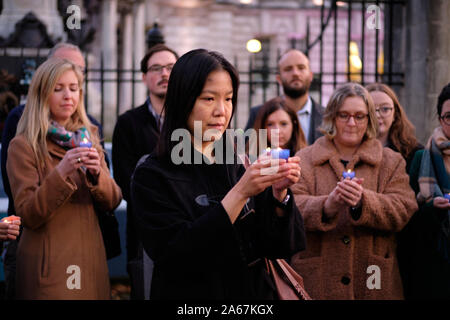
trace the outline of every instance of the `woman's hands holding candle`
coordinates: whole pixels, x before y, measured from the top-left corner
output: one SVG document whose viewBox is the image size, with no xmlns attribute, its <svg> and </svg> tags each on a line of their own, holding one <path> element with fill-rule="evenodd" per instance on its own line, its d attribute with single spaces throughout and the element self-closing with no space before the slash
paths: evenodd
<svg viewBox="0 0 450 320">
<path fill-rule="evenodd" d="M 433 206 L 440 209 L 450 210 L 450 203 L 448 199 L 444 197 L 435 197 L 433 200 Z"/>
<path fill-rule="evenodd" d="M 20 232 L 21 218 L 17 216 L 13 215 L 5 217 L 4 218 L 0 220 L 0 240 L 15 240 L 19 234 Z"/>
<path fill-rule="evenodd" d="M 340 181 L 329 195 L 324 205 L 324 212 L 327 217 L 330 218 L 334 217 L 338 212 L 347 207 L 355 207 L 359 206 L 362 196 L 363 188 L 362 186 L 363 178 L 347 178 Z"/>
<path fill-rule="evenodd" d="M 262 154 L 253 164 L 247 167 L 246 171 L 235 186 L 229 191 L 222 201 L 222 203 L 233 224 L 249 197 L 259 194 L 268 187 L 284 181 L 286 179 L 285 185 L 290 185 L 297 181 L 300 175 L 299 158 L 297 157 L 289 163 L 283 159 L 273 159 L 266 154 Z M 277 199 L 283 200 L 286 195 L 287 190 L 280 183 L 279 188 L 284 188 L 284 197 L 283 194 L 283 189 L 278 189 L 279 193 Z M 296 179 L 294 176 L 298 176 Z"/>
<path fill-rule="evenodd" d="M 362 183 L 364 179 L 359 178 L 355 178 L 351 179 L 349 177 L 338 182 L 336 189 L 338 193 L 341 200 L 347 205 L 351 207 L 358 207 L 360 203 L 362 196 L 363 190 Z"/>
<path fill-rule="evenodd" d="M 90 173 L 94 178 L 97 178 L 100 173 L 101 166 L 100 161 L 100 157 L 98 152 L 96 148 L 89 148 L 89 152 L 83 162 L 84 166 Z"/>
<path fill-rule="evenodd" d="M 273 195 L 277 200 L 282 201 L 286 197 L 287 189 L 288 188 L 299 181 L 300 175 L 301 174 L 300 159 L 298 156 L 288 158 L 287 162 L 280 166 L 279 171 L 281 173 L 286 173 L 285 178 L 279 182 L 273 184 L 272 187 L 273 191 Z"/>
<path fill-rule="evenodd" d="M 60 162 L 56 167 L 58 171 L 64 179 L 72 173 L 82 167 L 85 167 L 96 178 L 100 172 L 100 158 L 97 149 L 93 148 L 82 147 L 78 147 L 68 150 L 63 158 Z"/>
</svg>

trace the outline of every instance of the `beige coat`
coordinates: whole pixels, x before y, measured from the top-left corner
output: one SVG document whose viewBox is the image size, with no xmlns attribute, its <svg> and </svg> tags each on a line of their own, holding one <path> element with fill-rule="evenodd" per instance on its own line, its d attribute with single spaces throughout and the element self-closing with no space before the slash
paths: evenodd
<svg viewBox="0 0 450 320">
<path fill-rule="evenodd" d="M 17 252 L 16 289 L 18 299 L 110 299 L 110 289 L 107 262 L 102 237 L 93 205 L 94 200 L 98 207 L 107 210 L 114 210 L 121 202 L 121 191 L 110 175 L 102 154 L 101 169 L 97 185 L 92 185 L 86 178 L 86 174 L 80 169 L 64 180 L 55 168 L 64 156 L 66 151 L 58 145 L 47 139 L 48 148 L 51 158 L 46 160 L 46 169 L 40 169 L 37 160 L 29 144 L 23 136 L 17 136 L 11 141 L 8 152 L 7 170 L 17 214 L 22 217 L 23 229 Z"/>
<path fill-rule="evenodd" d="M 409 185 L 409 178 L 405 171 L 405 162 L 400 154 L 382 146 L 376 139 L 364 141 L 346 168 L 354 169 L 357 178 L 363 178 L 362 213 L 358 220 L 353 219 L 348 211 L 340 212 L 331 220 L 324 220 L 322 214 L 325 201 L 341 178 L 344 167 L 333 143 L 325 137 L 321 137 L 313 145 L 299 151 L 297 155 L 301 157 L 301 179 L 292 188 L 296 203 L 303 217 L 307 236 L 306 250 L 294 256 L 291 262 L 294 268 L 304 277 L 305 287 L 313 299 L 403 299 L 403 292 L 396 255 L 396 233 L 404 227 L 417 208 L 414 193 Z"/>
</svg>

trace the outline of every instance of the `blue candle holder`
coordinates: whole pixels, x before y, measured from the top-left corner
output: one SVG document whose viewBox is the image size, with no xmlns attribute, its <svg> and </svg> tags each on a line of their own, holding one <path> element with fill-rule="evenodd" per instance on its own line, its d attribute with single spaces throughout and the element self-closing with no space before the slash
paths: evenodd
<svg viewBox="0 0 450 320">
<path fill-rule="evenodd" d="M 446 193 L 445 195 L 444 193 L 444 198 L 446 198 L 450 203 L 450 193 Z"/>
<path fill-rule="evenodd" d="M 279 148 L 275 149 L 271 149 L 270 152 L 271 157 L 275 159 L 283 159 L 288 160 L 288 159 L 290 155 L 290 150 L 288 149 L 282 149 Z"/>
<path fill-rule="evenodd" d="M 350 170 L 346 170 L 348 171 L 343 171 L 343 174 L 342 175 L 345 180 L 347 177 L 351 179 L 355 178 L 355 172 Z"/>
<path fill-rule="evenodd" d="M 80 143 L 79 147 L 80 145 L 80 147 L 84 147 L 91 148 L 92 147 L 92 143 L 88 140 L 85 137 Z"/>
</svg>

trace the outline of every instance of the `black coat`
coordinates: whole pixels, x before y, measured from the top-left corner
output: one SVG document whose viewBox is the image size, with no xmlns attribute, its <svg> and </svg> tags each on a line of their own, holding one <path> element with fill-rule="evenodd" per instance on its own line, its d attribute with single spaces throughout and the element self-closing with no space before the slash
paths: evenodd
<svg viewBox="0 0 450 320">
<path fill-rule="evenodd" d="M 138 240 L 136 234 L 135 225 L 130 197 L 130 185 L 131 177 L 140 158 L 143 156 L 151 153 L 155 147 L 159 138 L 159 132 L 157 126 L 156 120 L 149 110 L 147 102 L 142 105 L 134 109 L 129 110 L 121 115 L 119 117 L 114 129 L 112 143 L 112 151 L 113 175 L 116 182 L 121 187 L 123 196 L 127 203 L 127 239 L 126 243 L 127 249 L 127 257 L 128 261 L 134 259 L 138 254 Z"/>
<path fill-rule="evenodd" d="M 320 131 L 317 130 L 321 124 L 323 115 L 325 108 L 318 104 L 311 97 L 312 105 L 312 115 L 310 121 L 310 131 L 308 137 L 306 137 L 308 145 L 312 145 L 317 139 L 323 135 Z M 250 108 L 250 114 L 245 129 L 246 130 L 253 127 L 259 110 L 263 106 L 261 105 Z"/>
<path fill-rule="evenodd" d="M 175 165 L 158 160 L 153 153 L 135 170 L 131 187 L 137 225 L 142 239 L 144 248 L 154 262 L 154 270 L 151 291 L 151 299 L 269 299 L 273 298 L 268 278 L 263 269 L 260 258 L 289 258 L 295 253 L 305 248 L 305 236 L 302 218 L 291 195 L 285 217 L 279 218 L 274 213 L 274 205 L 271 188 L 269 188 L 249 201 L 233 225 L 220 201 L 243 174 L 243 166 L 218 164 Z M 253 261 L 260 261 L 249 267 Z M 256 210 L 246 215 L 252 209 Z"/>
</svg>

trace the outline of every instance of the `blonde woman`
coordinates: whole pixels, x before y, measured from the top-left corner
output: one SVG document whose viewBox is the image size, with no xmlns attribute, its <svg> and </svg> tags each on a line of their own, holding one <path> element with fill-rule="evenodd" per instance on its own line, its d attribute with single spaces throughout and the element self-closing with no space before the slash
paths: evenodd
<svg viewBox="0 0 450 320">
<path fill-rule="evenodd" d="M 32 80 L 24 113 L 18 125 L 16 137 L 12 140 L 8 150 L 7 169 L 17 214 L 22 218 L 24 228 L 17 252 L 17 266 L 16 287 L 18 299 L 109 299 L 110 295 L 108 271 L 104 246 L 94 207 L 106 211 L 115 209 L 121 201 L 121 191 L 110 176 L 105 162 L 96 127 L 89 122 L 83 105 L 82 74 L 78 67 L 69 61 L 56 58 L 52 58 L 43 63 L 36 71 Z"/>
</svg>

